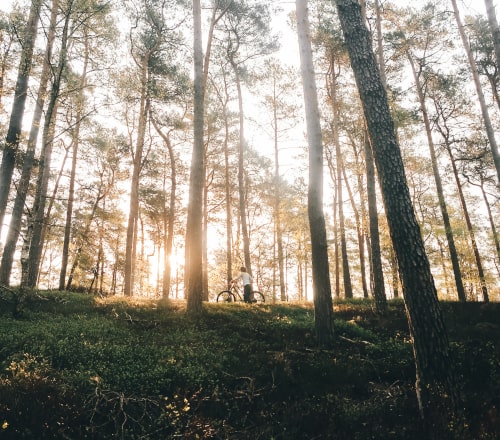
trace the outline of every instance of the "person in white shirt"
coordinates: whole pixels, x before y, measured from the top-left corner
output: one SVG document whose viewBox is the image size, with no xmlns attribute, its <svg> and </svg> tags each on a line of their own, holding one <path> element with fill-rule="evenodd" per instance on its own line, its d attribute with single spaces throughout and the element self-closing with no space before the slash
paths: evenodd
<svg viewBox="0 0 500 440">
<path fill-rule="evenodd" d="M 242 266 L 240 269 L 240 273 L 239 274 L 233 281 L 241 280 L 243 285 L 244 293 L 244 302 L 249 303 L 254 302 L 252 296 L 252 279 L 251 275 L 247 272 L 246 268 Z"/>
</svg>

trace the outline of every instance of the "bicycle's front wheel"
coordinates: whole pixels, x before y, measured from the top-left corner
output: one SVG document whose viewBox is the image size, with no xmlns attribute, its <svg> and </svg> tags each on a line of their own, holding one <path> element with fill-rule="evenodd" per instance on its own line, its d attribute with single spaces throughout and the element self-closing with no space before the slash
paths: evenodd
<svg viewBox="0 0 500 440">
<path fill-rule="evenodd" d="M 236 300 L 235 296 L 231 291 L 227 290 L 223 291 L 221 291 L 217 296 L 217 302 L 235 302 Z"/>
<path fill-rule="evenodd" d="M 253 291 L 253 296 L 254 302 L 259 303 L 263 303 L 265 302 L 265 298 L 264 294 L 259 291 Z"/>
</svg>

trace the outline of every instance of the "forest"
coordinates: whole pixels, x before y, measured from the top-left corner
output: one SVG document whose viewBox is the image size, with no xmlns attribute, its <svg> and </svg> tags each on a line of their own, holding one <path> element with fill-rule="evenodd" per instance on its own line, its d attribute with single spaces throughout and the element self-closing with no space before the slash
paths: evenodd
<svg viewBox="0 0 500 440">
<path fill-rule="evenodd" d="M 498 237 L 500 162 L 496 137 L 500 123 L 500 34 L 493 0 L 442 0 L 418 1 L 303 0 L 267 2 L 260 0 L 4 0 L 0 8 L 0 243 L 0 297 L 15 318 L 23 319 L 44 292 L 84 294 L 103 300 L 184 302 L 188 317 L 200 316 L 213 308 L 219 292 L 227 289 L 242 267 L 251 275 L 254 289 L 263 293 L 266 306 L 301 305 L 312 307 L 315 343 L 327 351 L 336 343 L 334 309 L 340 301 L 366 301 L 382 320 L 394 302 L 403 303 L 414 360 L 417 411 L 426 422 L 443 407 L 460 434 L 468 429 L 456 372 L 449 366 L 456 354 L 447 332 L 448 324 L 440 303 L 488 305 L 500 298 L 500 242 Z"/>
</svg>

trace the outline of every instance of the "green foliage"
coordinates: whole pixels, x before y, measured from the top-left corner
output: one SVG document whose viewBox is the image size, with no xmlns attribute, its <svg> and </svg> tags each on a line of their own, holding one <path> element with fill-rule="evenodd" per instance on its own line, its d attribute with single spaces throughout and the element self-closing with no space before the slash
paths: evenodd
<svg viewBox="0 0 500 440">
<path fill-rule="evenodd" d="M 184 305 L 177 303 L 127 300 L 115 298 L 99 299 L 87 295 L 47 292 L 30 297 L 22 317 L 13 319 L 7 307 L 0 311 L 0 439 L 76 438 L 89 439 L 125 438 L 130 439 L 186 438 L 291 439 L 313 438 L 360 439 L 419 439 L 423 435 L 414 394 L 414 368 L 403 303 L 391 302 L 387 316 L 377 317 L 370 301 L 352 301 L 336 304 L 335 345 L 332 350 L 318 350 L 314 338 L 314 313 L 311 305 L 284 305 L 206 304 L 202 316 L 196 319 L 186 315 Z M 486 332 L 498 331 L 493 323 L 494 312 L 484 308 L 472 315 L 482 318 L 480 324 L 470 324 L 462 305 L 445 304 L 446 315 L 460 321 L 461 339 L 453 341 L 453 351 L 463 383 L 472 427 L 477 438 L 492 439 L 499 432 L 493 409 L 499 408 L 500 380 L 497 339 L 488 339 Z M 457 438 L 453 427 L 445 426 L 447 438 Z"/>
</svg>

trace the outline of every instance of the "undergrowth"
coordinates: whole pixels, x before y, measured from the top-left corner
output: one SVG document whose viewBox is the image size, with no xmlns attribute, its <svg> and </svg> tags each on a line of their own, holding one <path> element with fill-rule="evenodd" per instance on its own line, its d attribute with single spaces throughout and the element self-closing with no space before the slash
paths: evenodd
<svg viewBox="0 0 500 440">
<path fill-rule="evenodd" d="M 0 313 L 0 439 L 147 439 L 174 438 L 197 439 L 424 439 L 415 396 L 413 358 L 402 301 L 391 301 L 387 317 L 376 316 L 372 301 L 360 300 L 337 303 L 335 307 L 335 344 L 331 350 L 317 350 L 314 335 L 314 313 L 311 305 L 287 304 L 271 305 L 205 304 L 202 316 L 196 319 L 185 315 L 184 303 L 116 298 L 102 299 L 75 293 L 41 292 L 30 297 L 21 316 L 14 318 L 10 302 L 3 298 Z M 496 439 L 500 434 L 499 408 L 500 384 L 498 305 L 471 305 L 471 314 L 465 310 L 467 305 L 448 303 L 443 306 L 451 332 L 452 350 L 460 377 L 471 431 L 476 439 Z M 443 431 L 451 439 L 459 437 L 450 425 Z"/>
</svg>

